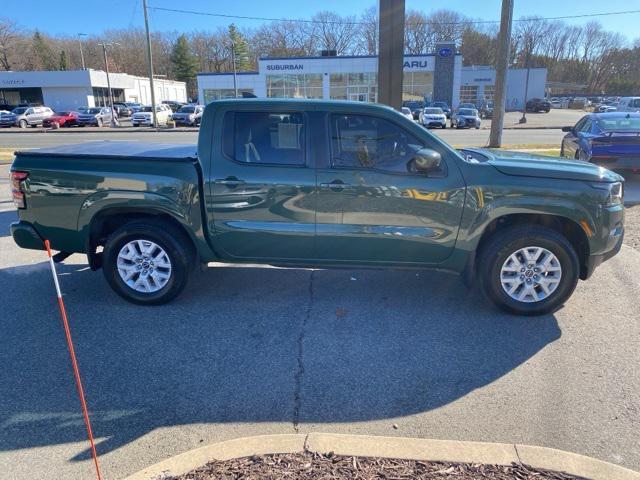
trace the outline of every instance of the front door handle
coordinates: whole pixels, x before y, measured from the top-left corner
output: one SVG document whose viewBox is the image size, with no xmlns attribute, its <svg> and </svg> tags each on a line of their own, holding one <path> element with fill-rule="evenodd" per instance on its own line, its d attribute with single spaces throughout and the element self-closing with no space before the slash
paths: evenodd
<svg viewBox="0 0 640 480">
<path fill-rule="evenodd" d="M 214 183 L 222 185 L 224 185 L 230 188 L 234 188 L 238 186 L 244 185 L 246 182 L 242 180 L 240 180 L 233 176 L 222 179 L 218 179 L 214 180 Z"/>
<path fill-rule="evenodd" d="M 344 183 L 341 179 L 336 179 L 329 183 L 320 183 L 320 188 L 326 190 L 330 190 L 335 192 L 339 192 L 343 190 L 344 190 L 344 188 L 349 186 L 350 185 Z"/>
</svg>

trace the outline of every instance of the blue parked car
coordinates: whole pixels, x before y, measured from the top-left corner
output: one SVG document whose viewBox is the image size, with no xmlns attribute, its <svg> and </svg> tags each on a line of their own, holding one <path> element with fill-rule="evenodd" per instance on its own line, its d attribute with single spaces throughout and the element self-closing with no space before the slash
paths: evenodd
<svg viewBox="0 0 640 480">
<path fill-rule="evenodd" d="M 581 119 L 572 127 L 563 127 L 562 131 L 567 132 L 561 143 L 561 156 L 564 157 L 588 161 L 610 169 L 640 171 L 640 112 L 611 112 L 609 113 L 595 113 L 587 115 Z"/>
</svg>

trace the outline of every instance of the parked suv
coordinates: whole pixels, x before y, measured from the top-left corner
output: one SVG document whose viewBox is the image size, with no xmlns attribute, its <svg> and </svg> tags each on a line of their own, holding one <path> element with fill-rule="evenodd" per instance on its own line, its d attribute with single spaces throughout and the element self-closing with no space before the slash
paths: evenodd
<svg viewBox="0 0 640 480">
<path fill-rule="evenodd" d="M 532 112 L 544 112 L 548 113 L 551 109 L 552 105 L 550 101 L 546 99 L 536 98 L 532 98 L 526 102 L 526 110 Z"/>
<path fill-rule="evenodd" d="M 139 111 L 133 114 L 131 118 L 132 125 L 135 127 L 142 125 L 150 126 L 153 125 L 152 112 L 152 106 L 145 106 Z M 155 109 L 158 125 L 166 125 L 172 113 L 171 109 L 168 105 L 160 104 L 155 106 Z"/>
<path fill-rule="evenodd" d="M 42 124 L 46 118 L 53 116 L 54 112 L 48 107 L 17 107 L 8 115 L 3 115 L 0 121 L 0 126 L 18 126 L 25 129 L 28 125 L 34 127 Z"/>
<path fill-rule="evenodd" d="M 622 97 L 619 102 L 617 107 L 617 111 L 624 112 L 636 112 L 640 111 L 640 97 Z"/>
<path fill-rule="evenodd" d="M 205 107 L 198 105 L 185 105 L 176 112 L 171 115 L 171 119 L 178 125 L 199 126 L 204 108 Z"/>
<path fill-rule="evenodd" d="M 107 107 L 92 107 L 80 112 L 77 118 L 77 124 L 80 126 L 93 126 L 102 127 L 103 125 L 111 123 L 113 116 L 111 108 Z"/>
</svg>

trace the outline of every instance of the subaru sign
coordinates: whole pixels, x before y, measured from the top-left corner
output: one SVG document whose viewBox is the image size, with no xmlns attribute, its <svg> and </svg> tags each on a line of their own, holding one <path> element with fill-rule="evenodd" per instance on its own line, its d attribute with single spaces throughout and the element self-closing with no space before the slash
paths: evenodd
<svg viewBox="0 0 640 480">
<path fill-rule="evenodd" d="M 441 57 L 449 57 L 453 55 L 453 49 L 448 47 L 444 47 L 439 49 L 438 54 Z"/>
</svg>

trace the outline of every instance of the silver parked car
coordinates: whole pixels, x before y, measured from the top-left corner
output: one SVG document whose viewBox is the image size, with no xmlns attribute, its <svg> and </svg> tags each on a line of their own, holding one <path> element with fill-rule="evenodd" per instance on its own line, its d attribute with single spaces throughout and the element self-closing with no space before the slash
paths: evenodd
<svg viewBox="0 0 640 480">
<path fill-rule="evenodd" d="M 473 108 L 461 108 L 452 115 L 451 122 L 451 127 L 462 128 L 470 128 L 474 127 L 478 130 L 480 128 L 481 120 L 477 109 Z"/>
<path fill-rule="evenodd" d="M 200 105 L 185 105 L 171 115 L 171 119 L 178 125 L 197 126 L 200 124 L 201 119 L 204 109 L 204 107 Z"/>
<path fill-rule="evenodd" d="M 46 118 L 53 116 L 54 112 L 48 107 L 17 107 L 9 114 L 4 114 L 0 120 L 0 126 L 18 126 L 25 129 L 28 125 L 34 127 L 42 124 Z"/>
<path fill-rule="evenodd" d="M 79 126 L 94 126 L 101 127 L 106 124 L 107 125 L 111 123 L 113 116 L 111 108 L 107 107 L 90 107 L 80 111 L 76 121 Z"/>
</svg>

